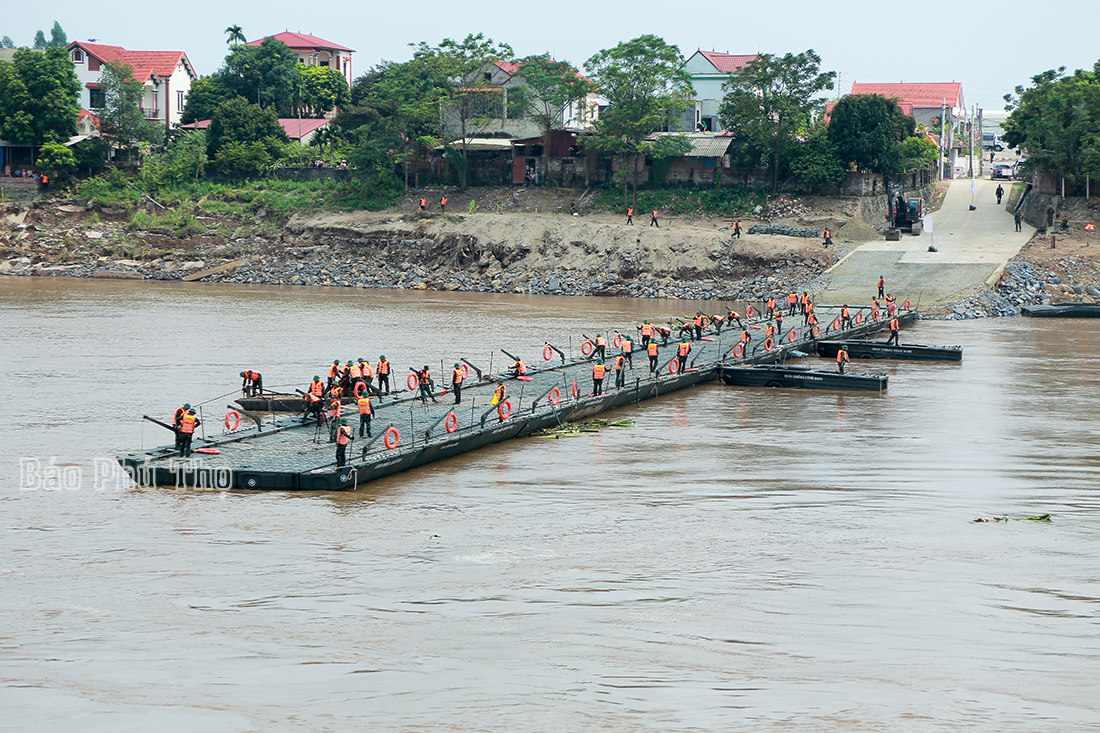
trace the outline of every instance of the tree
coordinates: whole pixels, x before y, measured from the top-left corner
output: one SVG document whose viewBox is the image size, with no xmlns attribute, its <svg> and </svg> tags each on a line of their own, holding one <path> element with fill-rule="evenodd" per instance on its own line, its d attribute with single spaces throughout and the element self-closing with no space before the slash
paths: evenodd
<svg viewBox="0 0 1100 733">
<path fill-rule="evenodd" d="M 243 33 L 241 26 L 237 25 L 231 25 L 224 30 L 224 31 L 227 36 L 227 45 L 234 46 L 246 43 L 246 38 Z"/>
<path fill-rule="evenodd" d="M 780 169 L 789 163 L 789 153 L 799 136 L 808 132 L 815 112 L 823 108 L 825 102 L 816 96 L 834 87 L 835 72 L 820 72 L 820 57 L 811 49 L 796 55 L 788 53 L 782 57 L 762 53 L 731 76 L 728 82 L 723 85 L 724 97 L 719 106 L 719 115 L 723 125 L 745 141 L 749 150 L 757 152 L 761 161 L 766 161 L 772 177 L 772 192 L 777 190 Z"/>
<path fill-rule="evenodd" d="M 310 110 L 312 117 L 322 117 L 334 108 L 346 104 L 350 99 L 348 85 L 343 75 L 335 69 L 325 66 L 306 66 L 299 63 L 297 67 L 301 82 L 301 99 Z"/>
<path fill-rule="evenodd" d="M 1029 88 L 1016 87 L 1014 95 L 1005 95 L 1006 109 L 1011 112 L 1004 125 L 1004 138 L 1011 146 L 1026 149 L 1028 156 L 1026 164 L 1029 169 L 1042 169 L 1075 183 L 1087 176 L 1094 177 L 1100 173 L 1100 66 L 1099 60 L 1091 71 L 1078 70 L 1070 76 L 1065 76 L 1065 68 L 1045 71 L 1033 77 Z"/>
<path fill-rule="evenodd" d="M 801 143 L 796 145 L 791 151 L 790 167 L 793 174 L 804 183 L 814 188 L 837 184 L 844 180 L 847 169 L 837 153 L 836 147 L 829 138 L 827 128 L 822 126 Z"/>
<path fill-rule="evenodd" d="M 644 35 L 611 48 L 600 51 L 584 64 L 588 74 L 608 103 L 596 125 L 597 134 L 588 142 L 601 153 L 634 158 L 633 180 L 635 205 L 636 201 L 638 162 L 643 138 L 653 132 L 674 125 L 694 94 L 689 75 L 683 68 L 684 60 L 678 48 L 653 35 Z"/>
<path fill-rule="evenodd" d="M 37 50 L 42 50 L 48 48 L 49 45 L 42 30 L 37 30 L 34 40 L 33 48 Z"/>
<path fill-rule="evenodd" d="M 100 131 L 102 135 L 112 140 L 117 147 L 128 153 L 144 142 L 159 142 L 163 129 L 160 124 L 146 120 L 142 108 L 144 85 L 133 77 L 133 67 L 117 61 L 105 62 L 99 83 L 104 105 L 94 110 L 100 121 Z"/>
<path fill-rule="evenodd" d="M 579 74 L 577 70 L 567 62 L 553 60 L 547 53 L 539 56 L 530 56 L 520 61 L 516 75 L 520 77 L 529 92 L 528 96 L 529 112 L 541 126 L 543 132 L 542 179 L 546 180 L 551 147 L 552 130 L 564 123 L 564 115 L 572 104 L 582 104 L 587 95 L 595 91 L 595 85 Z"/>
<path fill-rule="evenodd" d="M 47 142 L 41 146 L 36 164 L 43 172 L 55 179 L 64 180 L 76 167 L 76 162 L 73 152 L 63 144 Z"/>
<path fill-rule="evenodd" d="M 53 48 L 65 48 L 68 43 L 67 35 L 57 21 L 55 21 L 51 30 L 51 39 L 48 45 Z"/>
<path fill-rule="evenodd" d="M 281 113 L 290 113 L 298 74 L 296 56 L 285 43 L 269 37 L 258 46 L 241 45 L 233 46 L 219 75 L 234 93 L 264 108 L 273 108 Z"/>
<path fill-rule="evenodd" d="M 12 63 L 0 62 L 0 138 L 20 145 L 39 145 L 45 142 L 64 142 L 76 133 L 80 88 L 71 58 L 65 49 L 50 48 L 43 53 L 22 49 L 15 51 Z"/>
<path fill-rule="evenodd" d="M 206 132 L 199 130 L 191 132 L 183 132 L 168 144 L 163 152 L 147 160 L 143 170 L 143 175 L 147 185 L 154 188 L 163 185 L 184 183 L 197 180 L 203 176 L 208 160 L 206 150 Z"/>
<path fill-rule="evenodd" d="M 905 138 L 899 145 L 898 150 L 905 170 L 911 170 L 936 165 L 940 159 L 939 147 L 931 140 L 924 136 L 918 136 Z"/>
<path fill-rule="evenodd" d="M 458 148 L 464 161 L 468 161 L 468 142 L 470 135 L 490 119 L 503 116 L 507 92 L 503 92 L 501 104 L 496 104 L 496 92 L 490 90 L 485 74 L 495 62 L 512 58 L 513 49 L 506 43 L 497 43 L 480 34 L 470 35 L 460 42 L 445 38 L 436 49 L 421 43 L 414 54 L 414 61 L 436 70 L 445 83 L 442 89 L 447 113 L 453 115 L 458 125 L 461 137 Z M 459 167 L 460 187 L 466 187 L 468 166 Z"/>
<path fill-rule="evenodd" d="M 236 163 L 242 165 L 243 169 L 234 171 L 242 175 L 253 175 L 257 166 L 273 163 L 281 154 L 282 145 L 287 142 L 287 137 L 274 111 L 270 109 L 263 109 L 238 96 L 221 104 L 216 111 L 207 132 L 207 157 L 228 173 Z M 219 158 L 220 149 L 232 143 L 242 143 Z"/>
<path fill-rule="evenodd" d="M 198 79 L 192 82 L 181 118 L 181 124 L 188 124 L 211 119 L 218 106 L 223 102 L 236 97 L 235 93 L 221 74 L 214 75 Z"/>
<path fill-rule="evenodd" d="M 829 138 L 836 147 L 840 159 L 847 164 L 855 164 L 858 168 L 890 176 L 900 173 L 904 168 L 904 161 L 898 144 L 915 134 L 915 122 L 913 117 L 903 113 L 895 100 L 878 95 L 847 95 L 840 100 L 832 110 L 828 131 Z"/>
<path fill-rule="evenodd" d="M 16 48 L 13 42 L 9 36 L 5 35 L 0 40 L 0 48 L 12 49 Z"/>
</svg>

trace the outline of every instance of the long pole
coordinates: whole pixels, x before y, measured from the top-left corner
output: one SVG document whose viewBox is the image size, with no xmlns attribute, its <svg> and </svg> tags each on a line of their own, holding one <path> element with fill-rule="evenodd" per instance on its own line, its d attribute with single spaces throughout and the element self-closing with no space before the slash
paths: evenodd
<svg viewBox="0 0 1100 733">
<path fill-rule="evenodd" d="M 943 96 L 941 107 L 941 125 L 940 144 L 941 160 L 939 181 L 945 177 L 945 167 L 950 160 L 950 147 L 947 143 L 946 136 L 946 125 L 945 121 L 946 113 L 946 98 Z"/>
</svg>

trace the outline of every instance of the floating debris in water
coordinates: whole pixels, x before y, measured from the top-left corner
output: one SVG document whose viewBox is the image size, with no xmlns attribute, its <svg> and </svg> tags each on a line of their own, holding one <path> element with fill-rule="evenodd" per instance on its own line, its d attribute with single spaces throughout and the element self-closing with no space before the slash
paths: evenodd
<svg viewBox="0 0 1100 733">
<path fill-rule="evenodd" d="M 574 423 L 564 423 L 558 427 L 544 429 L 533 434 L 534 437 L 553 438 L 576 436 L 585 433 L 596 433 L 605 427 L 633 427 L 633 420 L 627 419 L 613 421 L 605 419 L 598 419 Z"/>
<path fill-rule="evenodd" d="M 976 518 L 972 523 L 1000 522 L 1017 521 L 1027 521 L 1044 522 L 1051 523 L 1051 514 L 1043 514 L 1034 516 L 1020 517 L 1010 517 L 1006 516 L 987 518 Z"/>
</svg>

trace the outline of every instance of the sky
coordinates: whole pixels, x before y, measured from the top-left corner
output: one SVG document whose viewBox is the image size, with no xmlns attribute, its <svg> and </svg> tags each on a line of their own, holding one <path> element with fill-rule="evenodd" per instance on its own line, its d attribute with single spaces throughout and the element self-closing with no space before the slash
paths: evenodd
<svg viewBox="0 0 1100 733">
<path fill-rule="evenodd" d="M 383 60 L 404 61 L 412 56 L 411 42 L 436 45 L 444 38 L 460 39 L 473 32 L 510 44 L 518 57 L 548 52 L 581 67 L 594 53 L 643 34 L 658 34 L 688 57 L 698 49 L 742 54 L 765 53 L 780 55 L 814 49 L 822 59 L 822 70 L 838 72 L 838 93 L 846 93 L 854 82 L 913 82 L 962 81 L 965 104 L 1000 113 L 1004 95 L 1042 71 L 1058 67 L 1091 69 L 1100 56 L 1095 28 L 1100 27 L 1100 1 L 1052 0 L 1039 4 L 1014 0 L 970 4 L 943 0 L 912 3 L 794 0 L 706 3 L 605 0 L 594 5 L 542 2 L 489 3 L 482 0 L 451 1 L 429 0 L 397 5 L 339 0 L 309 4 L 279 0 L 198 0 L 173 5 L 112 0 L 106 3 L 53 0 L 49 3 L 11 3 L 0 19 L 0 36 L 7 35 L 18 45 L 30 45 L 38 28 L 48 33 L 56 19 L 72 41 L 93 39 L 132 50 L 182 50 L 201 76 L 217 71 L 227 51 L 225 27 L 240 25 L 249 41 L 286 30 L 308 33 L 354 49 L 353 70 L 356 76 Z"/>
</svg>

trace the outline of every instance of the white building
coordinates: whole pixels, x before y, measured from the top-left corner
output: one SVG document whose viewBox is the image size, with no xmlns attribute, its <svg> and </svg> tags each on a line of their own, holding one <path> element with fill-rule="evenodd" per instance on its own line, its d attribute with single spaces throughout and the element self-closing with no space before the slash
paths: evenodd
<svg viewBox="0 0 1100 733">
<path fill-rule="evenodd" d="M 354 50 L 308 34 L 289 32 L 282 32 L 269 37 L 286 44 L 294 53 L 298 63 L 308 66 L 326 66 L 340 72 L 345 78 L 350 88 L 353 82 L 352 57 Z M 267 37 L 248 42 L 248 46 L 259 46 Z"/>
<path fill-rule="evenodd" d="M 682 129 L 686 131 L 715 132 L 723 131 L 719 118 L 718 108 L 724 96 L 723 85 L 729 81 L 731 74 L 736 72 L 757 58 L 757 54 L 745 55 L 736 55 L 718 52 L 697 50 L 685 63 L 685 70 L 691 75 L 691 82 L 695 92 L 695 103 L 686 110 L 681 122 Z"/>
<path fill-rule="evenodd" d="M 67 45 L 81 86 L 80 107 L 92 110 L 103 107 L 103 97 L 99 87 L 104 63 L 120 62 L 133 68 L 133 78 L 144 85 L 142 110 L 147 120 L 162 122 L 168 129 L 178 124 L 193 80 L 198 78 L 186 54 L 180 51 L 130 51 L 116 46 L 77 41 Z"/>
</svg>

